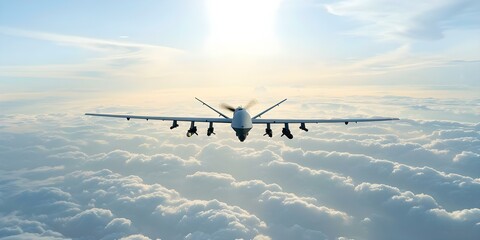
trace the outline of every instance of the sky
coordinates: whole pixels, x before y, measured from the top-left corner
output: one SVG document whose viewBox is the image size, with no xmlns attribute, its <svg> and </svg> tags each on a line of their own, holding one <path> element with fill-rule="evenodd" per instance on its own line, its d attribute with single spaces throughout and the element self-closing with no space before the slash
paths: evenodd
<svg viewBox="0 0 480 240">
<path fill-rule="evenodd" d="M 1 1 L 0 20 L 1 71 L 0 80 L 3 91 L 21 91 L 25 92 L 54 90 L 119 91 L 198 87 L 268 87 L 318 87 L 335 85 L 427 86 L 431 88 L 446 87 L 478 88 L 480 48 L 478 40 L 479 33 L 478 1 L 458 0 L 431 1 L 424 3 L 396 3 L 378 0 L 340 1 L 287 0 L 239 1 L 208 0 L 204 1 L 181 0 L 177 1 L 65 1 Z"/>
<path fill-rule="evenodd" d="M 0 239 L 350 239 L 480 239 L 480 12 L 480 2 L 472 0 L 433 0 L 424 2 L 372 0 L 317 1 L 313 0 L 279 0 L 71 1 L 46 1 L 5 0 L 0 5 Z M 255 114 L 283 99 L 289 100 L 262 117 L 290 118 L 399 117 L 400 121 L 380 123 L 338 124 L 311 124 L 307 133 L 292 125 L 293 140 L 280 137 L 281 126 L 273 126 L 274 138 L 263 137 L 265 126 L 255 126 L 245 142 L 239 143 L 229 125 L 215 124 L 216 135 L 206 137 L 206 125 L 198 124 L 199 136 L 185 137 L 188 123 L 170 131 L 171 122 L 131 121 L 86 117 L 85 112 L 172 116 L 217 117 L 215 113 L 196 101 L 196 96 L 217 108 L 224 101 L 237 107 L 257 98 L 258 104 L 248 110 Z"/>
</svg>

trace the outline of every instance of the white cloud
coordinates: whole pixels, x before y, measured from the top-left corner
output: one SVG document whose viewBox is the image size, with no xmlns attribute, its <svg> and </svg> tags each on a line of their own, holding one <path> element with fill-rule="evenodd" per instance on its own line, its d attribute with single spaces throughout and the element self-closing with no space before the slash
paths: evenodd
<svg viewBox="0 0 480 240">
<path fill-rule="evenodd" d="M 134 234 L 136 235 L 125 236 L 127 237 L 123 237 L 119 240 L 149 240 L 151 239 L 143 235 L 139 234 Z"/>
<path fill-rule="evenodd" d="M 58 232 L 53 231 L 46 226 L 47 225 L 38 221 L 26 219 L 12 214 L 8 215 L 1 215 L 0 222 L 0 238 L 5 239 L 47 239 L 51 240 L 68 239 Z"/>
<path fill-rule="evenodd" d="M 46 114 L 32 117 L 9 115 L 0 130 L 0 188 L 0 235 L 7 238 L 82 239 L 221 239 L 230 238 L 257 239 L 449 239 L 453 238 L 474 239 L 480 234 L 478 227 L 480 221 L 477 200 L 480 196 L 480 185 L 476 171 L 479 151 L 475 148 L 480 124 L 451 121 L 403 120 L 397 123 L 367 125 L 311 125 L 309 133 L 294 132 L 295 139 L 261 138 L 264 129 L 254 129 L 248 141 L 241 144 L 233 138 L 225 137 L 232 132 L 220 129 L 216 138 L 185 138 L 183 133 L 169 132 L 168 125 L 151 125 L 144 122 L 95 120 L 68 114 L 58 116 Z M 344 115 L 372 113 L 391 107 L 391 101 L 396 102 L 400 112 L 411 113 L 412 103 L 447 112 L 462 102 L 432 105 L 432 99 L 383 98 L 383 102 L 375 105 L 364 101 L 342 109 L 337 105 L 322 105 L 322 111 Z M 312 103 L 307 110 L 315 114 L 319 107 Z M 25 130 L 18 126 L 31 126 Z"/>
<path fill-rule="evenodd" d="M 107 40 L 75 36 L 43 32 L 26 30 L 18 29 L 14 28 L 0 27 L 0 33 L 3 34 L 37 39 L 55 42 L 59 44 L 71 45 L 73 46 L 85 48 L 92 50 L 100 51 L 115 50 L 120 50 L 128 52 L 133 50 L 142 49 L 150 49 L 152 50 L 159 49 L 166 52 L 165 53 L 175 54 L 179 54 L 184 52 L 178 49 L 170 48 L 154 45 L 142 44 L 134 43 L 123 41 Z"/>
<path fill-rule="evenodd" d="M 470 176 L 477 177 L 475 178 L 480 178 L 480 174 L 478 171 L 480 168 L 480 154 L 478 153 L 466 151 L 462 151 L 461 153 L 456 155 L 453 159 L 454 164 L 457 165 L 457 168 L 465 170 L 463 171 Z"/>
</svg>

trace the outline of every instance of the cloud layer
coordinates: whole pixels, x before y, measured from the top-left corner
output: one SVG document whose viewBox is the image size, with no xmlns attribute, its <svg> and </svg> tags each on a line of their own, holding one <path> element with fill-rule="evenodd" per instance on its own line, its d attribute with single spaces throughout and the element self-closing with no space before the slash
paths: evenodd
<svg viewBox="0 0 480 240">
<path fill-rule="evenodd" d="M 228 128 L 218 127 L 216 136 L 209 138 L 203 135 L 185 139 L 183 130 L 169 131 L 169 123 L 130 121 L 81 117 L 76 114 L 4 115 L 0 117 L 0 173 L 0 237 L 7 239 L 212 239 L 476 239 L 480 234 L 480 168 L 480 123 L 449 120 L 427 120 L 441 113 L 453 118 L 470 116 L 479 112 L 463 112 L 455 106 L 475 104 L 479 101 L 468 102 L 457 100 L 425 99 L 401 97 L 376 98 L 375 105 L 368 102 L 371 97 L 356 97 L 357 104 L 335 104 L 335 99 L 324 101 L 320 109 L 317 100 L 303 103 L 308 115 L 379 116 L 395 102 L 398 110 L 407 119 L 394 123 L 343 125 L 311 125 L 308 133 L 294 131 L 295 138 L 289 141 L 276 135 L 271 139 L 262 137 L 264 127 L 254 129 L 246 142 L 240 144 Z M 284 112 L 296 111 L 285 106 Z"/>
</svg>

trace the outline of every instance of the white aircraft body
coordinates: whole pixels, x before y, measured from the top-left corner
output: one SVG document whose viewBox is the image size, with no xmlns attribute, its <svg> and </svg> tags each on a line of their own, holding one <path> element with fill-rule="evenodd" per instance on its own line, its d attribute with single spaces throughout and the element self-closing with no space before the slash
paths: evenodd
<svg viewBox="0 0 480 240">
<path fill-rule="evenodd" d="M 215 134 L 214 131 L 213 123 L 230 123 L 238 138 L 242 142 L 245 140 L 254 124 L 266 124 L 265 135 L 272 137 L 273 133 L 272 134 L 271 124 L 284 124 L 284 128 L 282 130 L 282 137 L 285 136 L 291 140 L 293 136 L 289 128 L 289 124 L 300 124 L 300 129 L 307 132 L 306 123 L 342 123 L 347 124 L 351 122 L 370 122 L 383 121 L 400 120 L 397 118 L 356 118 L 334 119 L 259 119 L 262 115 L 279 105 L 288 99 L 285 99 L 267 109 L 252 117 L 249 114 L 246 109 L 255 102 L 251 102 L 245 107 L 240 107 L 234 108 L 230 106 L 223 104 L 222 107 L 233 112 L 233 118 L 229 117 L 197 98 L 196 99 L 209 108 L 219 114 L 220 118 L 181 117 L 142 116 L 134 115 L 101 114 L 97 113 L 86 113 L 84 115 L 105 117 L 124 118 L 128 120 L 133 119 L 158 120 L 169 121 L 173 122 L 170 129 L 173 129 L 179 126 L 177 122 L 182 121 L 191 123 L 186 135 L 190 138 L 193 134 L 198 135 L 195 122 L 208 122 L 209 126 L 207 130 L 207 135 Z"/>
</svg>

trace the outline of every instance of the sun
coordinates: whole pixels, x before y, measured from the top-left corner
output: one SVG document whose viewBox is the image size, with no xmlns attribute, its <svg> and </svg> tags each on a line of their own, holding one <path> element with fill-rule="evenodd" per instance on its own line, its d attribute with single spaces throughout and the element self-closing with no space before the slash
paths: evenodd
<svg viewBox="0 0 480 240">
<path fill-rule="evenodd" d="M 209 52 L 224 54 L 236 53 L 259 54 L 268 54 L 276 51 L 278 47 L 275 31 L 276 16 L 281 0 L 207 0 L 207 6 L 210 34 L 207 41 L 206 47 Z"/>
</svg>

